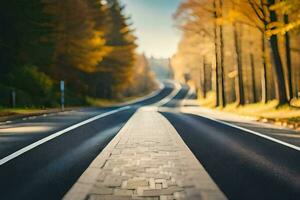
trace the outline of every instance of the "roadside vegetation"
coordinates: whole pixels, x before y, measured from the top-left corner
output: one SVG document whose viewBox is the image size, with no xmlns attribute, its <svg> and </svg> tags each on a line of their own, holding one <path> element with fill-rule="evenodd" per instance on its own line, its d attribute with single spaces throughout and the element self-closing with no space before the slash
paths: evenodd
<svg viewBox="0 0 300 200">
<path fill-rule="evenodd" d="M 242 114 L 247 114 L 269 118 L 298 120 L 299 115 L 300 75 L 300 53 L 298 45 L 300 40 L 299 27 L 300 16 L 299 12 L 300 4 L 297 0 L 274 1 L 270 0 L 184 0 L 174 16 L 176 24 L 183 34 L 177 53 L 172 59 L 172 64 L 176 79 L 187 82 L 198 90 L 204 105 Z"/>
<path fill-rule="evenodd" d="M 226 112 L 232 113 L 247 117 L 251 117 L 259 121 L 271 123 L 296 129 L 300 131 L 300 110 L 299 106 L 300 100 L 295 100 L 292 102 L 292 106 L 287 105 L 278 107 L 278 103 L 276 100 L 270 101 L 266 103 L 261 102 L 243 105 L 244 106 L 238 106 L 235 102 L 227 105 L 226 107 L 215 107 L 215 94 L 212 92 L 208 92 L 207 97 L 203 98 L 199 91 L 198 97 L 198 101 L 200 106 L 212 109 L 216 109 L 221 111 Z"/>
<path fill-rule="evenodd" d="M 30 108 L 18 109 L 19 108 L 11 109 L 7 108 L 5 109 L 0 109 L 0 118 L 6 116 L 19 115 L 31 113 L 34 114 L 34 113 L 38 113 L 43 110 L 39 109 L 28 109 Z"/>
<path fill-rule="evenodd" d="M 65 101 L 67 106 L 74 106 L 89 105 L 89 99 L 102 99 L 113 102 L 147 93 L 155 88 L 154 76 L 150 70 L 145 56 L 136 54 L 136 37 L 130 23 L 130 18 L 124 15 L 124 6 L 120 5 L 119 0 L 63 0 L 11 0 L 2 2 L 0 9 L 0 22 L 1 26 L 0 37 L 0 104 L 1 112 L 12 105 L 12 93 L 16 93 L 16 107 L 26 108 L 42 108 L 57 107 L 60 102 L 60 89 L 59 84 L 60 80 L 65 80 Z"/>
</svg>

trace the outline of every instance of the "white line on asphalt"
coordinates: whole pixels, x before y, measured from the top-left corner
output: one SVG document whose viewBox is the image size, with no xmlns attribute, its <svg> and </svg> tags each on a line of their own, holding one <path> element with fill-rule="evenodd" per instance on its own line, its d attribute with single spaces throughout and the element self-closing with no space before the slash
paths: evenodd
<svg viewBox="0 0 300 200">
<path fill-rule="evenodd" d="M 164 105 L 171 101 L 180 91 L 181 89 L 181 85 L 177 82 L 171 82 L 173 83 L 175 88 L 174 89 L 170 94 L 158 102 L 152 105 L 155 106 L 159 107 Z"/>
<path fill-rule="evenodd" d="M 5 157 L 0 160 L 0 166 L 21 155 L 28 151 L 29 151 L 34 148 L 57 137 L 67 132 L 75 129 L 79 127 L 89 123 L 96 120 L 107 116 L 121 111 L 126 110 L 130 108 L 130 106 L 126 106 L 121 108 L 107 112 L 103 113 L 86 120 L 62 130 L 48 136 L 25 147 Z"/>
<path fill-rule="evenodd" d="M 218 122 L 231 127 L 247 132 L 258 136 L 269 140 L 280 144 L 293 149 L 299 151 L 300 151 L 300 147 L 297 146 L 274 138 L 260 133 L 255 131 L 244 128 L 233 124 L 222 121 L 209 117 L 201 115 L 199 115 L 205 118 L 209 119 L 213 121 Z"/>
</svg>

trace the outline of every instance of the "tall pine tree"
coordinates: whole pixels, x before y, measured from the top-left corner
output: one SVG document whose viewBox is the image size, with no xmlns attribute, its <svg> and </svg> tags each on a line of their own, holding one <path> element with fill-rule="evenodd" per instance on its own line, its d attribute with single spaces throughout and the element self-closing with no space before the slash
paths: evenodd
<svg viewBox="0 0 300 200">
<path fill-rule="evenodd" d="M 124 16 L 124 6 L 121 6 L 118 0 L 109 0 L 107 4 L 108 14 L 107 18 L 109 26 L 107 31 L 105 35 L 106 43 L 112 50 L 103 60 L 102 65 L 110 69 L 107 75 L 107 82 L 111 82 L 107 85 L 111 88 L 108 89 L 107 96 L 111 98 L 114 97 L 120 96 L 127 88 L 129 85 L 131 77 L 132 78 L 135 55 L 136 44 L 135 43 L 136 38 L 134 37 L 133 32 L 128 23 L 129 18 Z"/>
</svg>

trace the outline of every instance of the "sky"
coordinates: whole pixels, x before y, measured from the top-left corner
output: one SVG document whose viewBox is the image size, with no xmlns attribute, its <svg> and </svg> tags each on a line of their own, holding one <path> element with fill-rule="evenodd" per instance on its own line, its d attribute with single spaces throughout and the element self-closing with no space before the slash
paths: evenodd
<svg viewBox="0 0 300 200">
<path fill-rule="evenodd" d="M 148 57 L 153 56 L 157 58 L 169 58 L 176 52 L 177 48 L 180 38 L 180 32 L 174 26 L 174 22 L 172 17 L 176 10 L 181 0 L 120 0 L 126 6 L 125 10 L 125 14 L 130 16 L 133 23 L 133 28 L 135 28 L 135 34 L 138 38 L 137 44 L 139 45 L 138 52 L 145 53 Z"/>
</svg>

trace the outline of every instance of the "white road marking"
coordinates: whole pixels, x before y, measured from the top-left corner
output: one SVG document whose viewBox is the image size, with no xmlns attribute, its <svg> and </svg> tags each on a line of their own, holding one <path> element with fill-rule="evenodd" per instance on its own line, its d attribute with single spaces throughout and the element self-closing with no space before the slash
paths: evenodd
<svg viewBox="0 0 300 200">
<path fill-rule="evenodd" d="M 241 130 L 258 136 L 274 142 L 285 146 L 291 148 L 295 150 L 300 151 L 300 147 L 297 146 L 274 138 L 260 133 L 252 130 L 250 130 L 246 128 L 241 127 L 233 124 L 222 121 L 209 117 L 201 115 L 198 115 L 208 119 L 209 119 L 213 121 L 218 122 L 225 125 Z"/>
<path fill-rule="evenodd" d="M 107 116 L 121 111 L 126 110 L 130 108 L 130 106 L 126 106 L 121 108 L 104 113 L 98 115 L 86 120 L 62 130 L 52 134 L 46 137 L 27 146 L 5 157 L 0 160 L 0 166 L 27 152 L 36 147 L 53 139 L 67 132 L 75 129 L 79 127 L 89 123 L 96 120 Z"/>
<path fill-rule="evenodd" d="M 181 86 L 180 84 L 176 82 L 171 82 L 173 83 L 175 87 L 173 91 L 167 96 L 158 102 L 152 105 L 152 106 L 156 106 L 159 107 L 164 105 L 171 101 L 180 91 L 181 90 Z"/>
</svg>

